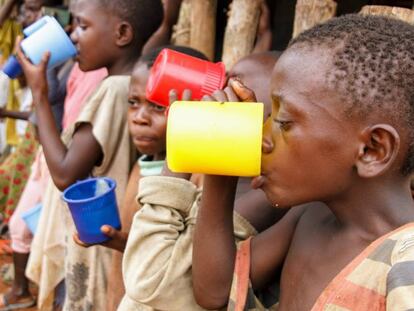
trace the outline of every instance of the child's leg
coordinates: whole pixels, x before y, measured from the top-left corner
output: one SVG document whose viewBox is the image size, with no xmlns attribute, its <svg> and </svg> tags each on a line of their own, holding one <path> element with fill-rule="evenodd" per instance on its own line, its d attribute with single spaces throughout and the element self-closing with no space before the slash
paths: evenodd
<svg viewBox="0 0 414 311">
<path fill-rule="evenodd" d="M 34 300 L 31 296 L 29 289 L 29 281 L 25 275 L 25 271 L 30 252 L 31 234 L 23 220 L 21 218 L 21 210 L 17 209 L 16 210 L 11 219 L 9 224 L 12 241 L 14 272 L 14 278 L 11 289 L 6 293 L 3 294 L 2 301 L 0 301 L 0 305 L 3 307 L 23 303 L 24 306 L 28 306 L 34 304 Z"/>
</svg>

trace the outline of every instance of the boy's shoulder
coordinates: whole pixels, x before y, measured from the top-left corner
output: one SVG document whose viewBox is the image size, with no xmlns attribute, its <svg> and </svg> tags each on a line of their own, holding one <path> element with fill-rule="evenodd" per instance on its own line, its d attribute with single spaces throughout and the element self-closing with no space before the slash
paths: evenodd
<svg viewBox="0 0 414 311">
<path fill-rule="evenodd" d="M 131 75 L 112 75 L 114 76 L 109 76 L 102 80 L 101 84 L 99 85 L 98 89 L 110 89 L 118 86 L 122 87 L 129 86 L 130 80 Z"/>
</svg>

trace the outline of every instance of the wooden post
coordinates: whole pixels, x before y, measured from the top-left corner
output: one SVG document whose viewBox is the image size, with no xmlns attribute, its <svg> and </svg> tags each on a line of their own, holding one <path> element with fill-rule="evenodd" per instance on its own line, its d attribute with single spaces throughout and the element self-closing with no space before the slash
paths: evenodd
<svg viewBox="0 0 414 311">
<path fill-rule="evenodd" d="M 191 9 L 191 33 L 190 37 L 191 47 L 200 51 L 204 53 L 210 60 L 214 60 L 215 44 L 216 24 L 216 20 L 217 0 L 192 0 Z"/>
<path fill-rule="evenodd" d="M 337 3 L 332 0 L 297 0 L 296 7 L 294 23 L 293 38 L 302 32 L 310 28 L 319 23 L 324 22 L 335 16 L 337 7 Z"/>
<path fill-rule="evenodd" d="M 382 15 L 396 18 L 404 21 L 413 25 L 414 25 L 414 10 L 398 7 L 385 6 L 367 5 L 369 6 L 365 6 L 361 9 L 360 14 L 367 15 Z"/>
<path fill-rule="evenodd" d="M 223 51 L 223 55 L 222 59 L 226 67 L 226 70 L 230 70 L 233 65 L 242 58 L 250 54 L 253 50 L 255 41 L 260 14 L 261 0 L 233 0 L 231 7 L 224 39 Z"/>
<path fill-rule="evenodd" d="M 179 16 L 177 23 L 173 28 L 173 32 L 171 42 L 176 45 L 186 46 L 190 46 L 191 19 L 191 0 L 183 0 L 181 4 Z"/>
</svg>

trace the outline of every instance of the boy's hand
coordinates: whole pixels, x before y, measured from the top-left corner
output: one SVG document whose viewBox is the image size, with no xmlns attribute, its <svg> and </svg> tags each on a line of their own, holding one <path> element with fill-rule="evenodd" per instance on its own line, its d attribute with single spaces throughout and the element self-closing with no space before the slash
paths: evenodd
<svg viewBox="0 0 414 311">
<path fill-rule="evenodd" d="M 35 105 L 43 99 L 48 97 L 48 87 L 46 73 L 48 64 L 50 57 L 50 52 L 45 52 L 39 65 L 32 64 L 30 60 L 25 56 L 22 50 L 20 45 L 21 41 L 21 37 L 18 37 L 16 41 L 16 46 L 17 58 L 19 62 L 22 67 L 24 74 L 26 78 L 27 84 L 31 89 L 33 96 Z"/>
<path fill-rule="evenodd" d="M 203 97 L 203 101 L 209 101 L 230 102 L 256 102 L 257 100 L 255 95 L 253 91 L 248 88 L 242 83 L 240 79 L 236 78 L 230 78 L 227 87 L 223 90 L 219 90 L 215 91 L 211 96 L 207 95 Z"/>
<path fill-rule="evenodd" d="M 108 225 L 105 225 L 101 227 L 101 232 L 105 234 L 107 236 L 111 238 L 111 239 L 105 242 L 98 244 L 88 244 L 81 241 L 77 233 L 74 234 L 73 237 L 74 242 L 80 246 L 87 248 L 91 246 L 99 245 L 103 246 L 122 252 L 124 252 L 126 245 L 128 237 L 128 233 L 116 230 L 116 229 Z"/>
<path fill-rule="evenodd" d="M 166 161 L 163 168 L 161 175 L 164 176 L 180 178 L 188 180 L 191 178 L 191 174 L 187 173 L 175 173 L 173 172 L 168 168 L 167 161 Z M 169 93 L 169 106 L 171 106 L 174 102 L 178 100 L 178 94 L 176 90 L 172 88 Z M 182 94 L 182 96 L 181 100 L 184 101 L 191 101 L 192 97 L 192 93 L 190 89 L 185 89 Z"/>
</svg>

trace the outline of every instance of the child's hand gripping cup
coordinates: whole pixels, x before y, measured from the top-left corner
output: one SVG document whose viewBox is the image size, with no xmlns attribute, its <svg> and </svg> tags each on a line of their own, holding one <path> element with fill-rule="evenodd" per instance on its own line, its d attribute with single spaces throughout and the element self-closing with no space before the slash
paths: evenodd
<svg viewBox="0 0 414 311">
<path fill-rule="evenodd" d="M 80 240 L 87 244 L 96 244 L 104 242 L 111 239 L 100 231 L 103 225 L 109 225 L 118 230 L 122 229 L 115 194 L 116 182 L 112 179 L 105 177 L 103 178 L 92 178 L 75 183 L 63 192 L 63 199 L 68 205 L 77 230 L 79 235 Z"/>
<path fill-rule="evenodd" d="M 169 106 L 169 91 L 174 88 L 180 97 L 185 89 L 192 90 L 192 100 L 201 100 L 202 97 L 211 93 L 218 89 L 222 89 L 226 80 L 225 71 L 225 67 L 223 63 L 214 63 L 197 58 L 169 49 L 164 49 L 159 55 L 155 61 L 148 80 L 146 90 L 146 98 L 150 101 L 156 104 L 167 107 Z"/>
<path fill-rule="evenodd" d="M 206 102 L 175 102 L 170 107 L 167 126 L 167 162 L 169 167 L 173 172 L 182 173 L 195 173 L 236 176 L 259 176 L 261 167 L 261 153 L 263 122 L 263 111 L 264 107 L 262 103 L 240 102 L 236 103 Z"/>
<path fill-rule="evenodd" d="M 55 18 L 49 16 L 45 16 L 35 23 L 23 30 L 25 38 L 21 43 L 21 47 L 24 53 L 30 60 L 35 65 L 39 64 L 43 55 L 48 50 L 51 54 L 48 65 L 48 69 L 51 69 L 63 63 L 70 58 L 75 56 L 77 54 L 77 50 L 64 30 Z M 10 78 L 14 79 L 22 73 L 22 69 L 15 56 L 11 56 L 4 66 L 2 71 Z"/>
</svg>

